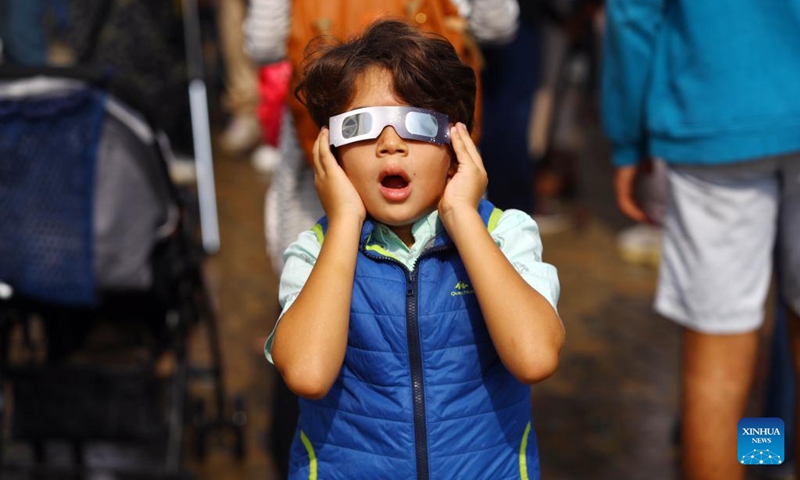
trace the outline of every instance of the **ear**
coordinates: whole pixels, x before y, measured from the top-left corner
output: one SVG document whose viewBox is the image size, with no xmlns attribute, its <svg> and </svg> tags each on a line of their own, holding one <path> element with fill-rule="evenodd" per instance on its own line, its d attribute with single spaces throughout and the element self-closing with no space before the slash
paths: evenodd
<svg viewBox="0 0 800 480">
<path fill-rule="evenodd" d="M 447 174 L 448 174 L 448 178 L 452 178 L 456 173 L 458 169 L 458 162 L 456 154 L 454 150 L 450 144 L 447 147 L 448 152 L 448 156 L 450 163 Z"/>
</svg>

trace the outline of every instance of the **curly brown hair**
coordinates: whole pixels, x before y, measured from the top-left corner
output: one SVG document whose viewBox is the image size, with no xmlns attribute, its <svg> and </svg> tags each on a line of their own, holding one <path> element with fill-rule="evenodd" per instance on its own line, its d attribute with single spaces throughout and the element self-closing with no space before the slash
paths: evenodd
<svg viewBox="0 0 800 480">
<path fill-rule="evenodd" d="M 344 112 L 355 93 L 356 79 L 373 65 L 384 69 L 391 73 L 393 80 L 392 90 L 396 96 L 411 106 L 433 110 L 446 114 L 452 123 L 463 122 L 471 132 L 473 125 L 476 94 L 476 77 L 472 68 L 461 62 L 454 48 L 443 36 L 421 31 L 401 19 L 385 18 L 371 23 L 362 33 L 342 43 L 330 37 L 318 37 L 309 44 L 302 67 L 302 77 L 294 93 L 306 107 L 315 123 L 320 127 L 327 125 L 330 117 Z"/>
</svg>

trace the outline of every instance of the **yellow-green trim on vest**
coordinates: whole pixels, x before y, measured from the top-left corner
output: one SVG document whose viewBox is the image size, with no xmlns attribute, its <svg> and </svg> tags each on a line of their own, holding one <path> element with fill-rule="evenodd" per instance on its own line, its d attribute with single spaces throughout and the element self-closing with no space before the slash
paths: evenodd
<svg viewBox="0 0 800 480">
<path fill-rule="evenodd" d="M 531 422 L 528 422 L 524 431 L 521 443 L 519 455 L 519 460 L 520 476 L 521 480 L 529 480 L 527 465 L 527 457 L 526 453 L 528 441 L 531 429 Z"/>
<path fill-rule="evenodd" d="M 309 480 L 317 480 L 318 476 L 317 463 L 315 452 L 313 446 L 308 438 L 305 433 L 301 429 L 300 434 L 301 440 L 303 444 L 306 449 L 309 459 Z"/>
<path fill-rule="evenodd" d="M 494 208 L 487 223 L 487 229 L 490 233 L 496 228 L 503 213 L 502 209 Z"/>
<path fill-rule="evenodd" d="M 315 235 L 316 236 L 319 243 L 321 245 L 323 244 L 324 240 L 325 232 L 324 234 L 323 228 L 321 224 L 318 223 L 313 226 L 311 230 Z"/>
<path fill-rule="evenodd" d="M 370 245 L 369 242 L 371 239 L 371 235 L 370 238 L 367 240 L 365 250 L 372 251 L 387 257 L 400 261 L 396 256 L 379 245 Z"/>
</svg>

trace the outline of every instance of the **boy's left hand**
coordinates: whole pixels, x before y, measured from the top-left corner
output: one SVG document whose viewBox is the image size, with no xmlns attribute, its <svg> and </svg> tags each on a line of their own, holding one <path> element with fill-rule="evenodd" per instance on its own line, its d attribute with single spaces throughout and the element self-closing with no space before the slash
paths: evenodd
<svg viewBox="0 0 800 480">
<path fill-rule="evenodd" d="M 460 122 L 450 128 L 450 134 L 451 144 L 456 155 L 457 161 L 454 173 L 448 182 L 438 206 L 440 216 L 444 217 L 460 209 L 467 208 L 475 211 L 488 184 L 488 176 L 481 157 L 464 124 Z"/>
</svg>

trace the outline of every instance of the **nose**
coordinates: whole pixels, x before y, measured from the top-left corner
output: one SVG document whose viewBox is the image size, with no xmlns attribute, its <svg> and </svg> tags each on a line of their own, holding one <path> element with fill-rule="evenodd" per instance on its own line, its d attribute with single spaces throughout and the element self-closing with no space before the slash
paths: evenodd
<svg viewBox="0 0 800 480">
<path fill-rule="evenodd" d="M 405 155 L 408 151 L 408 147 L 404 140 L 400 137 L 392 126 L 387 126 L 382 131 L 377 140 L 376 148 L 378 156 L 390 155 L 399 153 Z"/>
</svg>

